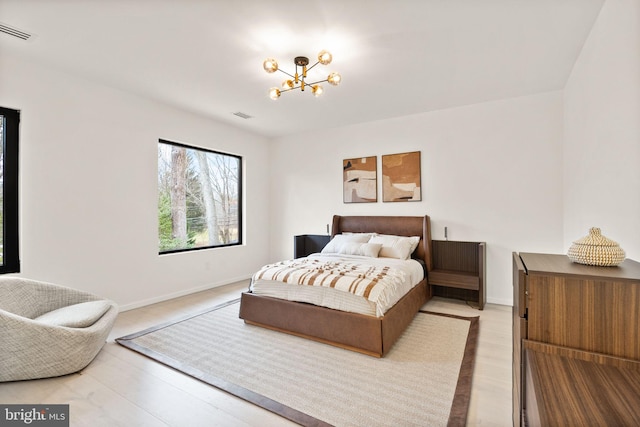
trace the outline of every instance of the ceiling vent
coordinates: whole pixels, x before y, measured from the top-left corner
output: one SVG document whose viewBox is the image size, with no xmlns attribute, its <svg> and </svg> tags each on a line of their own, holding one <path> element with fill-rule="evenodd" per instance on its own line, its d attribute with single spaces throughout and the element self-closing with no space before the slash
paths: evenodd
<svg viewBox="0 0 640 427">
<path fill-rule="evenodd" d="M 244 119 L 249 119 L 253 117 L 249 115 L 242 112 L 233 112 L 234 115 Z"/>
<path fill-rule="evenodd" d="M 0 21 L 0 33 L 1 33 L 27 41 L 34 36 L 22 30 L 21 30 L 2 23 Z"/>
</svg>

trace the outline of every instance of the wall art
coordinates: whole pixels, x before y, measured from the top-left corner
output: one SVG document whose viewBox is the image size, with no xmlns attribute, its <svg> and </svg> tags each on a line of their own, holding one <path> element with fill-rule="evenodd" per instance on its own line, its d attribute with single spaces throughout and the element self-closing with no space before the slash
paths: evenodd
<svg viewBox="0 0 640 427">
<path fill-rule="evenodd" d="M 387 155 L 382 155 L 382 193 L 384 202 L 421 201 L 421 164 L 420 151 Z"/>
<path fill-rule="evenodd" d="M 362 203 L 377 202 L 377 156 L 366 157 L 343 160 L 343 203 Z"/>
</svg>

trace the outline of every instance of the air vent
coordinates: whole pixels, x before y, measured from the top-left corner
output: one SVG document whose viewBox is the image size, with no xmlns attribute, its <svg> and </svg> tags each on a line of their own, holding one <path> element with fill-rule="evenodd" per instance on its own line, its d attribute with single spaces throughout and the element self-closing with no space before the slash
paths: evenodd
<svg viewBox="0 0 640 427">
<path fill-rule="evenodd" d="M 4 34 L 18 38 L 25 41 L 29 40 L 32 36 L 33 35 L 26 32 L 2 23 L 0 23 L 0 33 L 4 33 Z"/>
<path fill-rule="evenodd" d="M 242 112 L 233 112 L 234 115 L 244 119 L 249 119 L 253 117 L 249 115 Z"/>
</svg>

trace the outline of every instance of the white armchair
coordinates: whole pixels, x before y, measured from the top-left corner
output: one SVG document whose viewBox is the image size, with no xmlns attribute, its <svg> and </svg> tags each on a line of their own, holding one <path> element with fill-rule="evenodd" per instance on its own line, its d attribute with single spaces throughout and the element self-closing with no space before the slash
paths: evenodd
<svg viewBox="0 0 640 427">
<path fill-rule="evenodd" d="M 52 377 L 68 374 L 81 370 L 91 362 L 102 348 L 117 317 L 118 309 L 115 303 L 85 292 L 44 282 L 14 277 L 0 278 L 0 382 Z"/>
</svg>

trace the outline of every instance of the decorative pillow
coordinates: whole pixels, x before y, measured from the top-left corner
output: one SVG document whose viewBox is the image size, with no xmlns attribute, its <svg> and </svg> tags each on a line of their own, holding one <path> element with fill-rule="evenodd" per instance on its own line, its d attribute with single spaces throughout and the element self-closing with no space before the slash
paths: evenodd
<svg viewBox="0 0 640 427">
<path fill-rule="evenodd" d="M 371 234 L 367 233 L 361 234 L 339 234 L 333 237 L 327 245 L 322 249 L 321 253 L 338 253 L 341 247 L 344 243 L 349 242 L 365 243 L 369 241 Z"/>
<path fill-rule="evenodd" d="M 413 236 L 409 237 L 405 236 L 389 235 L 384 235 L 380 234 L 382 235 L 376 235 L 392 240 L 397 239 L 404 240 L 408 239 L 411 243 L 411 253 L 413 253 L 417 247 L 420 241 L 420 236 Z"/>
<path fill-rule="evenodd" d="M 420 237 L 416 236 L 408 237 L 404 236 L 384 235 L 376 235 L 368 242 L 382 244 L 379 254 L 379 257 L 384 257 L 402 259 L 409 259 L 420 241 Z"/>
<path fill-rule="evenodd" d="M 112 304 L 105 300 L 99 300 L 76 304 L 60 308 L 44 314 L 34 319 L 34 320 L 54 326 L 60 326 L 76 328 L 84 328 L 92 325 L 108 311 Z"/>
<path fill-rule="evenodd" d="M 382 248 L 382 244 L 370 243 L 346 242 L 339 249 L 338 253 L 348 255 L 356 255 L 377 258 L 381 248 Z"/>
</svg>

